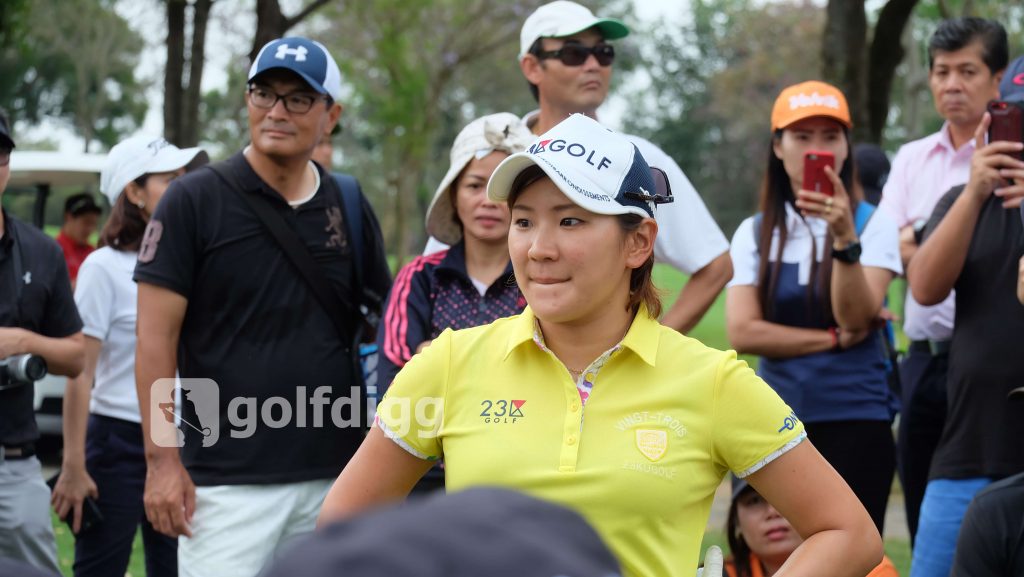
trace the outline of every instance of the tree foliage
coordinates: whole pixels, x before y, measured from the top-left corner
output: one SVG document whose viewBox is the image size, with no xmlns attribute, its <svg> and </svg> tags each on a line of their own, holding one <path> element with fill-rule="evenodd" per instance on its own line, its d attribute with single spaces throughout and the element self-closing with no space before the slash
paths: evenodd
<svg viewBox="0 0 1024 577">
<path fill-rule="evenodd" d="M 10 45 L 3 46 L 0 74 L 4 79 L 0 104 L 8 108 L 16 119 L 35 122 L 45 115 L 67 120 L 85 143 L 86 152 L 97 141 L 109 147 L 141 123 L 147 107 L 143 87 L 133 75 L 143 43 L 141 39 L 115 11 L 110 1 L 84 0 L 36 0 L 27 4 L 26 11 L 14 13 L 19 27 Z"/>
<path fill-rule="evenodd" d="M 647 114 L 634 114 L 627 120 L 626 129 L 650 137 L 681 165 L 724 230 L 728 233 L 755 210 L 758 186 L 766 164 L 771 134 L 769 120 L 774 99 L 783 87 L 816 76 L 808 71 L 820 70 L 820 38 L 825 15 L 810 0 L 794 3 L 772 3 L 753 10 L 753 0 L 695 0 L 693 18 L 679 29 L 669 28 L 656 32 L 650 47 L 642 52 L 651 85 L 631 97 L 633 110 L 644 110 Z"/>
</svg>

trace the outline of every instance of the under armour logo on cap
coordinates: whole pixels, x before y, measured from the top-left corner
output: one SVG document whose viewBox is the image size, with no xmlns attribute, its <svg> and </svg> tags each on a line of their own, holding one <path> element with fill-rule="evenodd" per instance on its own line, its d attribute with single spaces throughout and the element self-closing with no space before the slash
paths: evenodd
<svg viewBox="0 0 1024 577">
<path fill-rule="evenodd" d="M 289 55 L 293 56 L 297 62 L 302 62 L 306 61 L 306 56 L 308 52 L 307 48 L 303 46 L 299 46 L 296 48 L 290 48 L 288 44 L 282 44 L 277 47 L 277 50 L 275 56 L 276 59 L 283 60 Z"/>
<path fill-rule="evenodd" d="M 339 69 L 334 59 L 322 44 L 304 37 L 288 37 L 271 41 L 261 48 L 250 69 L 247 81 L 251 82 L 258 76 L 268 71 L 278 69 L 288 70 L 296 74 L 316 92 L 328 95 L 335 101 L 341 100 L 342 94 Z"/>
</svg>

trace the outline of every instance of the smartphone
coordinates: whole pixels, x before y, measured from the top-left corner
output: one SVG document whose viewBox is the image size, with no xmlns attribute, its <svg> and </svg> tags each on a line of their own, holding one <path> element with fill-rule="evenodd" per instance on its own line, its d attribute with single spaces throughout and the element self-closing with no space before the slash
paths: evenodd
<svg viewBox="0 0 1024 577">
<path fill-rule="evenodd" d="M 83 502 L 81 519 L 80 534 L 103 521 L 103 517 L 97 503 L 92 497 L 86 496 Z M 63 520 L 71 530 L 74 520 L 74 512 L 72 508 Z M 52 493 L 54 489 L 60 474 L 59 472 L 46 481 Z"/>
<path fill-rule="evenodd" d="M 993 101 L 988 104 L 988 111 L 991 117 L 991 123 L 989 127 L 989 142 L 999 141 L 1024 142 L 1024 103 L 997 101 Z M 1019 160 L 1024 160 L 1024 151 L 1018 151 L 1017 153 L 1008 153 Z"/>
<path fill-rule="evenodd" d="M 824 170 L 825 165 L 835 169 L 835 157 L 831 152 L 819 151 L 808 151 L 805 155 L 804 160 L 803 189 L 823 193 L 830 196 L 834 195 L 834 189 L 831 181 L 826 174 Z"/>
</svg>

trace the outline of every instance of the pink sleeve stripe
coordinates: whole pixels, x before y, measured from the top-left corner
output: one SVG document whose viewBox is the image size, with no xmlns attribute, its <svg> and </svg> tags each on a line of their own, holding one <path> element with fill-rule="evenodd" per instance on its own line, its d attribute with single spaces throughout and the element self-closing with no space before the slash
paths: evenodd
<svg viewBox="0 0 1024 577">
<path fill-rule="evenodd" d="M 384 322 L 385 337 L 383 346 L 384 352 L 388 359 L 398 367 L 402 367 L 413 356 L 407 340 L 409 319 L 408 310 L 408 299 L 415 275 L 423 270 L 427 264 L 436 265 L 448 254 L 446 250 L 424 256 L 418 257 L 401 269 L 392 288 L 392 297 L 385 313 Z"/>
</svg>

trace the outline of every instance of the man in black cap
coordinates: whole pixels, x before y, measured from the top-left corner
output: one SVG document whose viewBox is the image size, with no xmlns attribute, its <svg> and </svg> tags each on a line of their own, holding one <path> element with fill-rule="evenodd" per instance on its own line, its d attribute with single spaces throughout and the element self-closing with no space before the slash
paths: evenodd
<svg viewBox="0 0 1024 577">
<path fill-rule="evenodd" d="M 91 194 L 84 192 L 69 196 L 66 200 L 62 228 L 55 239 L 63 250 L 73 288 L 76 282 L 78 271 L 85 258 L 96 248 L 88 241 L 97 229 L 101 208 L 96 203 Z"/>
<path fill-rule="evenodd" d="M 0 208 L 0 308 L 0 558 L 20 559 L 38 567 L 59 572 L 54 535 L 49 514 L 50 491 L 43 480 L 39 462 L 35 455 L 35 442 L 39 436 L 33 409 L 34 385 L 14 375 L 9 367 L 27 354 L 44 358 L 51 373 L 73 377 L 81 372 L 84 359 L 84 340 L 81 321 L 74 302 L 64 259 L 57 243 L 35 227 L 22 223 Z M 7 117 L 0 111 L 0 198 L 5 190 L 10 174 L 10 155 L 14 145 Z"/>
</svg>

